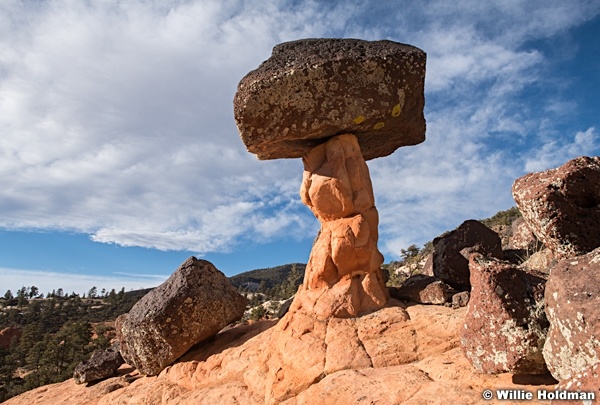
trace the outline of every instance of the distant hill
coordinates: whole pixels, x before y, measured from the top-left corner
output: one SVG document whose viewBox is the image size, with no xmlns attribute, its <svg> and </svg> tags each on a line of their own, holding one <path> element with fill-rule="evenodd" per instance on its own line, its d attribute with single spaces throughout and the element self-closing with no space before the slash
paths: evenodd
<svg viewBox="0 0 600 405">
<path fill-rule="evenodd" d="M 261 284 L 263 289 L 271 289 L 284 283 L 288 278 L 294 267 L 303 275 L 307 264 L 297 263 L 291 263 L 282 265 L 276 267 L 259 269 L 249 271 L 230 277 L 229 280 L 233 286 L 239 289 L 257 290 Z"/>
</svg>

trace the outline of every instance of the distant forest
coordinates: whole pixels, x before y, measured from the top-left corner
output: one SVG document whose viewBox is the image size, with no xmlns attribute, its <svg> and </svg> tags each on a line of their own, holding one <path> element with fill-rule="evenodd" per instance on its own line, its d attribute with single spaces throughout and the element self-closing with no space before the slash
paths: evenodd
<svg viewBox="0 0 600 405">
<path fill-rule="evenodd" d="M 36 287 L 23 287 L 14 294 L 9 289 L 0 300 L 0 330 L 10 327 L 17 328 L 21 335 L 20 339 L 14 338 L 0 347 L 0 403 L 23 392 L 44 385 L 62 381 L 72 377 L 75 366 L 80 362 L 88 358 L 94 350 L 108 347 L 115 333 L 111 321 L 121 314 L 128 312 L 131 308 L 148 290 L 125 292 L 125 290 L 98 293 L 95 287 L 90 290 L 85 299 L 76 294 L 64 295 L 61 289 L 48 294 L 44 299 Z"/>
</svg>

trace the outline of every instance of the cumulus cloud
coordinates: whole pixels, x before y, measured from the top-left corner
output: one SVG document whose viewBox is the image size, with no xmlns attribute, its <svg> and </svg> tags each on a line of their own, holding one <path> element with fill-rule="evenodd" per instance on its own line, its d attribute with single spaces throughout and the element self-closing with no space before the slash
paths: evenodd
<svg viewBox="0 0 600 405">
<path fill-rule="evenodd" d="M 595 129 L 575 128 L 575 139 L 541 140 L 555 129 L 546 117 L 562 105 L 576 110 L 576 103 L 557 94 L 548 94 L 549 103 L 533 110 L 521 92 L 547 79 L 547 56 L 528 41 L 548 39 L 590 19 L 600 11 L 597 2 L 587 1 L 565 4 L 536 1 L 460 2 L 399 3 L 350 1 L 338 4 L 314 1 L 261 2 L 257 1 L 117 1 L 91 2 L 58 0 L 53 2 L 3 2 L 0 6 L 0 139 L 0 227 L 11 229 L 68 229 L 91 234 L 94 241 L 169 250 L 185 249 L 201 253 L 230 251 L 241 243 L 260 243 L 284 237 L 304 239 L 314 237 L 316 222 L 309 211 L 300 204 L 298 194 L 302 168 L 299 161 L 260 162 L 244 150 L 233 121 L 232 100 L 239 80 L 269 56 L 272 46 L 280 42 L 305 37 L 336 37 L 385 38 L 414 44 L 429 52 L 426 85 L 428 131 L 426 143 L 370 162 L 381 218 L 383 251 L 396 256 L 404 244 L 424 241 L 470 217 L 486 216 L 512 205 L 509 184 L 526 170 L 539 170 L 578 153 L 599 148 Z"/>
</svg>

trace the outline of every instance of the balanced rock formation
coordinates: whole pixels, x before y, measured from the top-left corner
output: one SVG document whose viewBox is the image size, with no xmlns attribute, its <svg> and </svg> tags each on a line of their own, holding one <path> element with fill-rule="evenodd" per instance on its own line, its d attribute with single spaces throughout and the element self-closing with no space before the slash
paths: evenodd
<svg viewBox="0 0 600 405">
<path fill-rule="evenodd" d="M 124 362 L 124 361 L 119 351 L 119 345 L 118 342 L 108 348 L 95 351 L 87 361 L 82 362 L 76 366 L 73 377 L 76 384 L 81 384 L 105 379 L 114 375 L 118 369 Z"/>
<path fill-rule="evenodd" d="M 470 259 L 471 281 L 472 288 L 463 327 L 460 331 L 461 345 L 467 358 L 478 371 L 489 373 L 507 372 L 525 374 L 541 374 L 547 372 L 542 351 L 547 332 L 548 324 L 544 311 L 544 287 L 546 280 L 540 275 L 531 274 L 507 262 L 502 262 L 496 259 L 490 259 L 475 253 Z"/>
<path fill-rule="evenodd" d="M 296 158 L 302 157 L 328 137 L 348 133 L 356 135 L 363 155 L 367 160 L 391 154 L 399 147 L 418 144 L 425 140 L 424 99 L 425 53 L 416 47 L 389 41 L 368 41 L 352 39 L 305 39 L 281 44 L 274 47 L 271 57 L 242 79 L 234 99 L 234 114 L 241 137 L 249 151 L 257 155 L 259 159 Z"/>
<path fill-rule="evenodd" d="M 559 262 L 552 270 L 547 282 L 545 295 L 546 311 L 550 326 L 543 352 L 548 368 L 554 377 L 560 381 L 570 379 L 585 369 L 600 363 L 600 247 L 588 254 Z"/>
<path fill-rule="evenodd" d="M 476 220 L 467 220 L 454 230 L 433 239 L 433 253 L 431 259 L 425 267 L 431 266 L 435 277 L 458 290 L 468 290 L 471 286 L 469 268 L 469 254 L 474 253 L 479 253 L 486 256 L 502 259 L 503 253 L 500 238 L 498 234 Z"/>
<path fill-rule="evenodd" d="M 282 44 L 275 47 L 271 58 L 241 80 L 234 101 L 234 114 L 241 137 L 249 151 L 264 159 L 303 157 L 304 173 L 300 192 L 303 203 L 307 205 L 321 223 L 321 230 L 312 250 L 302 286 L 294 300 L 289 312 L 302 311 L 322 319 L 330 317 L 352 317 L 382 308 L 389 297 L 380 267 L 384 259 L 377 249 L 378 220 L 369 173 L 365 160 L 388 155 L 401 146 L 418 144 L 425 139 L 424 100 L 425 53 L 414 47 L 389 41 L 372 42 L 347 39 L 309 39 Z"/>
<path fill-rule="evenodd" d="M 121 354 L 127 363 L 137 368 L 142 374 L 155 375 L 172 363 L 194 345 L 218 333 L 223 327 L 242 318 L 247 300 L 237 292 L 224 275 L 209 262 L 190 257 L 162 284 L 150 292 L 134 305 L 127 315 L 117 318 L 116 326 Z"/>
<path fill-rule="evenodd" d="M 573 257 L 588 252 L 600 246 L 600 171 L 600 157 L 587 157 L 583 156 L 572 160 L 558 168 L 536 173 L 531 173 L 516 180 L 511 190 L 518 207 L 530 228 L 544 245 L 549 248 L 558 259 Z"/>
</svg>

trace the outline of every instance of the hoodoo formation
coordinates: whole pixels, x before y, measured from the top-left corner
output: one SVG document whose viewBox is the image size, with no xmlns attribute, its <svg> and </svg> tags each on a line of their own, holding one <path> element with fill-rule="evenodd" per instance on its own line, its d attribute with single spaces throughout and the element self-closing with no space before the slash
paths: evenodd
<svg viewBox="0 0 600 405">
<path fill-rule="evenodd" d="M 378 219 L 369 172 L 365 160 L 389 155 L 399 147 L 417 144 L 425 140 L 424 99 L 425 53 L 413 46 L 387 41 L 367 41 L 351 39 L 308 39 L 281 44 L 275 47 L 271 57 L 241 80 L 234 101 L 235 118 L 241 137 L 249 151 L 261 159 L 292 158 L 303 157 L 304 174 L 300 193 L 303 203 L 308 206 L 321 223 L 321 229 L 311 252 L 304 283 L 294 301 L 290 311 L 302 310 L 323 319 L 332 316 L 341 318 L 354 316 L 382 308 L 389 297 L 380 268 L 383 258 L 377 248 L 378 232 Z"/>
</svg>

